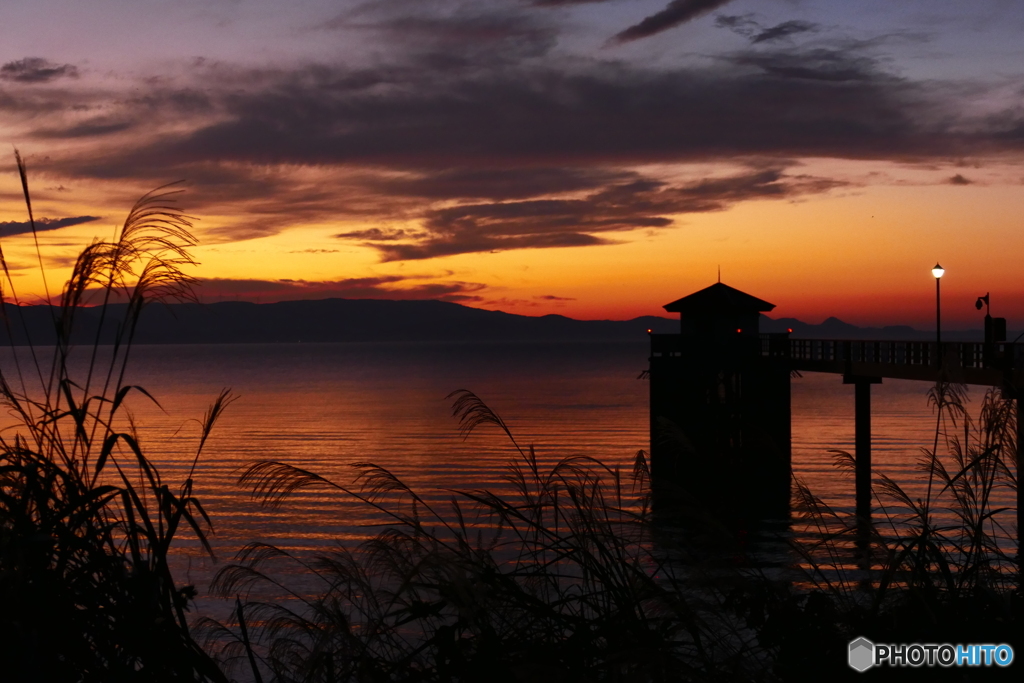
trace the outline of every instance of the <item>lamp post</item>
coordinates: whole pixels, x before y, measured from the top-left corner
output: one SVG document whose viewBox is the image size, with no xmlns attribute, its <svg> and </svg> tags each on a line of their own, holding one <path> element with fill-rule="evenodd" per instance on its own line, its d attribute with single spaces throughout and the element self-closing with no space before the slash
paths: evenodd
<svg viewBox="0 0 1024 683">
<path fill-rule="evenodd" d="M 940 281 L 945 271 L 937 262 L 935 266 L 931 271 L 936 281 L 936 330 L 937 352 L 937 364 L 941 365 L 942 356 L 941 345 L 941 309 L 940 286 Z"/>
</svg>

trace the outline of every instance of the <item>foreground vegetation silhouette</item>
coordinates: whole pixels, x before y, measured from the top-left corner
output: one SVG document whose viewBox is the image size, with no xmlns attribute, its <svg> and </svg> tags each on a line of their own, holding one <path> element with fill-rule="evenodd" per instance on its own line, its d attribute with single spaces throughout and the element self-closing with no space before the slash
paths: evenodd
<svg viewBox="0 0 1024 683">
<path fill-rule="evenodd" d="M 206 623 L 209 639 L 223 660 L 242 661 L 257 676 L 279 681 L 609 681 L 854 680 L 859 675 L 846 665 L 847 643 L 859 636 L 892 643 L 931 642 L 1021 644 L 1021 597 L 1013 531 L 992 501 L 1016 487 L 1013 404 L 990 391 L 975 422 L 966 415 L 964 388 L 941 383 L 929 394 L 937 416 L 935 443 L 923 451 L 920 467 L 925 496 L 917 498 L 884 474 L 875 482 L 876 524 L 865 527 L 853 514 L 838 514 L 798 482 L 798 523 L 805 526 L 792 542 L 796 562 L 780 570 L 737 558 L 738 546 L 696 546 L 682 539 L 692 536 L 659 529 L 652 515 L 647 461 L 640 451 L 631 478 L 591 458 L 576 455 L 543 468 L 532 449 L 521 449 L 501 418 L 469 391 L 455 392 L 454 412 L 465 434 L 482 425 L 497 426 L 511 442 L 515 455 L 507 470 L 510 491 L 455 491 L 447 507 L 434 506 L 383 466 L 356 462 L 353 482 L 344 485 L 284 462 L 254 462 L 239 480 L 267 505 L 280 507 L 297 489 L 316 488 L 358 500 L 391 522 L 387 529 L 366 541 L 311 558 L 260 543 L 249 544 L 218 576 L 216 590 L 236 601 L 235 624 Z M 242 601 L 251 588 L 284 590 L 282 564 L 292 564 L 319 581 L 320 591 L 287 593 L 288 600 Z M 995 671 L 890 669 L 872 671 L 874 677 L 976 680 Z M 841 470 L 853 467 L 850 454 L 835 452 Z M 700 525 L 723 529 L 702 515 Z"/>
<path fill-rule="evenodd" d="M 802 574 L 795 583 L 747 582 L 737 594 L 737 607 L 758 634 L 759 642 L 773 651 L 774 673 L 783 681 L 808 681 L 832 678 L 856 680 L 859 675 L 846 667 L 847 644 L 859 635 L 880 643 L 1010 643 L 1017 653 L 1024 652 L 1024 609 L 1017 533 L 1011 507 L 997 505 L 999 501 L 1014 500 L 1018 482 L 1015 405 L 994 388 L 984 395 L 977 420 L 966 411 L 967 388 L 963 385 L 939 383 L 927 393 L 936 418 L 933 444 L 920 450 L 918 481 L 900 483 L 880 473 L 871 487 L 876 502 L 873 522 L 866 526 L 853 513 L 839 514 L 797 481 L 796 492 L 806 539 L 793 545 L 802 560 Z M 998 673 L 1016 676 L 1008 671 L 955 668 L 873 669 L 869 673 L 875 679 L 986 680 Z M 834 450 L 838 468 L 854 476 L 853 455 Z"/>
<path fill-rule="evenodd" d="M 497 681 L 733 679 L 749 675 L 751 638 L 716 605 L 707 604 L 712 593 L 693 594 L 693 586 L 674 571 L 670 558 L 659 556 L 652 541 L 647 465 L 641 451 L 631 477 L 583 455 L 566 458 L 543 468 L 532 448 L 520 449 L 503 421 L 470 391 L 456 392 L 454 410 L 465 434 L 484 423 L 499 427 L 510 439 L 517 457 L 506 470 L 511 492 L 455 491 L 447 507 L 435 507 L 386 469 L 370 463 L 355 463 L 355 485 L 345 486 L 289 464 L 267 461 L 253 464 L 241 478 L 266 504 L 277 505 L 296 489 L 315 486 L 356 498 L 390 520 L 389 528 L 357 547 L 345 547 L 310 561 L 266 544 L 252 543 L 241 552 L 238 563 L 219 572 L 217 587 L 226 597 L 241 594 L 255 584 L 278 582 L 275 562 L 298 562 L 320 579 L 321 593 L 293 601 L 249 602 L 235 614 L 267 645 L 258 657 L 276 681 L 493 680 Z M 214 627 L 227 656 L 255 658 L 246 640 Z"/>
<path fill-rule="evenodd" d="M 144 453 L 125 405 L 130 392 L 152 399 L 145 389 L 124 382 L 135 327 L 143 308 L 150 302 L 191 297 L 192 280 L 181 268 L 192 263 L 187 249 L 195 244 L 188 218 L 173 206 L 174 189 L 165 186 L 138 200 L 113 241 L 94 241 L 81 252 L 52 312 L 57 346 L 13 348 L 0 372 L 0 400 L 15 422 L 0 434 L 0 679 L 12 681 L 226 681 L 219 668 L 191 637 L 186 611 L 195 589 L 175 583 L 167 563 L 172 543 L 186 527 L 210 550 L 205 536 L 210 521 L 192 493 L 192 476 L 173 491 Z M 70 340 L 76 313 L 89 296 L 97 298 L 104 311 L 113 300 L 127 300 L 127 312 L 117 324 L 114 346 L 101 347 L 99 331 L 92 347 L 71 349 Z M 21 324 L 18 296 L 8 263 L 0 247 L 3 278 L 3 321 L 11 340 L 11 328 Z M 193 463 L 193 472 L 214 422 L 229 399 L 223 394 L 207 412 Z M 19 155 L 17 162 L 41 271 L 44 260 L 36 234 L 25 166 Z"/>
</svg>

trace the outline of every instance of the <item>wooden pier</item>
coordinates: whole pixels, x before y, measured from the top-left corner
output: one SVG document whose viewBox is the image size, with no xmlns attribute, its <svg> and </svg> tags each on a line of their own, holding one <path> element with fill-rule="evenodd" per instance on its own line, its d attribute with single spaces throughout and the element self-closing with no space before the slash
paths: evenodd
<svg viewBox="0 0 1024 683">
<path fill-rule="evenodd" d="M 871 513 L 871 386 L 889 378 L 999 387 L 1005 398 L 1016 401 L 1018 482 L 1024 437 L 1024 345 L 991 340 L 985 343 L 794 339 L 788 333 L 761 334 L 757 325 L 760 313 L 772 310 L 774 305 L 719 283 L 665 306 L 666 310 L 681 313 L 681 334 L 651 334 L 650 370 L 652 478 L 676 485 L 698 496 L 718 497 L 722 488 L 705 483 L 721 477 L 738 486 L 739 496 L 769 513 L 788 506 L 791 479 L 790 378 L 793 371 L 833 373 L 854 386 L 856 513 L 865 520 Z M 1018 487 L 1017 534 L 1024 528 Z"/>
</svg>

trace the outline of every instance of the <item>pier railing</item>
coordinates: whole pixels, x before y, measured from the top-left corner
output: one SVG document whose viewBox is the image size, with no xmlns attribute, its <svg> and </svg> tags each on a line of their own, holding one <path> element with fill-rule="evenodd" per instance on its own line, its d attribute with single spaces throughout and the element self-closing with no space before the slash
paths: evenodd
<svg viewBox="0 0 1024 683">
<path fill-rule="evenodd" d="M 692 361 L 695 357 L 763 357 L 786 363 L 792 370 L 833 373 L 856 376 L 934 381 L 941 377 L 947 381 L 1002 387 L 1024 387 L 1024 344 L 1002 342 L 991 344 L 976 342 L 945 342 L 940 345 L 935 342 L 887 340 L 796 339 L 783 332 L 770 334 L 728 336 L 716 339 L 694 339 L 675 334 L 650 334 L 652 358 L 686 358 Z"/>
<path fill-rule="evenodd" d="M 975 384 L 1000 385 L 1012 382 L 1016 369 L 1024 367 L 1024 345 L 1004 342 L 989 344 L 978 342 L 946 342 L 942 343 L 918 341 L 877 340 L 795 339 L 783 334 L 760 334 L 760 352 L 763 357 L 787 359 L 795 370 L 830 372 L 910 379 L 935 379 L 939 370 L 943 370 L 949 380 Z"/>
</svg>

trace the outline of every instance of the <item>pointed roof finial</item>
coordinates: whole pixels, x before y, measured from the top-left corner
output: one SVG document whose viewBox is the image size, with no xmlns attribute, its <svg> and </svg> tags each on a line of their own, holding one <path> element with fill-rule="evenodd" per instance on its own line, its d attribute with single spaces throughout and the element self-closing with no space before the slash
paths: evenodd
<svg viewBox="0 0 1024 683">
<path fill-rule="evenodd" d="M 718 283 L 721 283 L 721 268 L 719 263 L 718 268 Z"/>
</svg>

